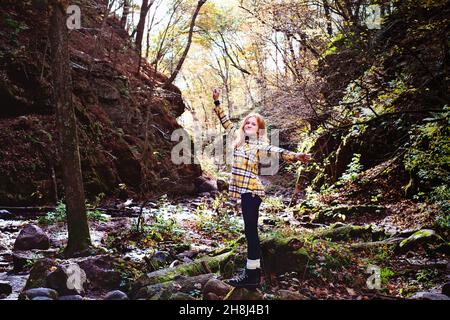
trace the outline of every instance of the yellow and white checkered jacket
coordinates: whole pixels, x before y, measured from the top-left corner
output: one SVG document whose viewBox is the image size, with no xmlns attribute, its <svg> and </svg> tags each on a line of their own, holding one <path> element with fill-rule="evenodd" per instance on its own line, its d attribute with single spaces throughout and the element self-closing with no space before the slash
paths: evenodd
<svg viewBox="0 0 450 320">
<path fill-rule="evenodd" d="M 262 198 L 265 197 L 265 192 L 264 187 L 259 178 L 259 165 L 260 157 L 273 152 L 278 153 L 284 161 L 290 162 L 294 162 L 299 153 L 297 153 L 290 151 L 264 143 L 259 140 L 253 142 L 250 140 L 233 150 L 233 161 L 231 174 L 231 178 L 229 184 L 229 196 L 233 199 L 240 199 L 240 194 L 248 192 L 258 195 Z M 218 116 L 227 134 L 235 129 L 234 123 L 230 121 L 228 116 L 223 109 L 221 105 L 216 104 L 214 110 Z"/>
</svg>

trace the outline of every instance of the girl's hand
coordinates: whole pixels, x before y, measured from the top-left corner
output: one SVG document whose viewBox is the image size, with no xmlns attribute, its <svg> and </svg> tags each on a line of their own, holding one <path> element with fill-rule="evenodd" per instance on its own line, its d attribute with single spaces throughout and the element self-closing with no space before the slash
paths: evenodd
<svg viewBox="0 0 450 320">
<path fill-rule="evenodd" d="M 215 88 L 214 90 L 213 88 L 213 97 L 214 101 L 218 100 L 220 95 L 220 94 L 219 90 Z"/>
<path fill-rule="evenodd" d="M 311 161 L 312 159 L 311 155 L 310 154 L 300 153 L 299 153 L 296 160 L 298 161 L 307 162 Z"/>
</svg>

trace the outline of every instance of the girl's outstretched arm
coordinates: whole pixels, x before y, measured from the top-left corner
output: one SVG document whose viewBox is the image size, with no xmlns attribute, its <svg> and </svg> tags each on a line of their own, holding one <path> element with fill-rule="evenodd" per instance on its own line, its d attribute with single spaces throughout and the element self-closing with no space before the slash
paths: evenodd
<svg viewBox="0 0 450 320">
<path fill-rule="evenodd" d="M 230 121 L 228 116 L 221 105 L 220 104 L 219 97 L 219 93 L 217 89 L 213 89 L 213 97 L 215 106 L 214 109 L 215 113 L 216 113 L 220 120 L 222 125 L 227 133 L 229 133 L 234 127 L 234 123 Z"/>
<path fill-rule="evenodd" d="M 312 159 L 310 155 L 305 153 L 299 153 L 287 150 L 282 148 L 267 144 L 260 144 L 262 145 L 258 145 L 258 149 L 260 156 L 262 151 L 263 156 L 264 155 L 274 152 L 279 153 L 282 159 L 283 160 L 287 162 L 293 162 L 297 161 L 308 162 Z"/>
</svg>

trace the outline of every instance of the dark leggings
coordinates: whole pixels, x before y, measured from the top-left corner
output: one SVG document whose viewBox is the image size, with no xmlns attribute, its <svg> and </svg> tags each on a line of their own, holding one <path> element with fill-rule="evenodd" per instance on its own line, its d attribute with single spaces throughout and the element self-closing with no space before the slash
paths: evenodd
<svg viewBox="0 0 450 320">
<path fill-rule="evenodd" d="M 260 197 L 251 193 L 241 193 L 241 204 L 245 230 L 245 234 L 247 242 L 248 250 L 248 259 L 255 260 L 260 259 L 261 255 L 260 243 L 258 235 L 258 228 L 257 230 L 259 212 L 259 208 L 262 201 Z"/>
</svg>

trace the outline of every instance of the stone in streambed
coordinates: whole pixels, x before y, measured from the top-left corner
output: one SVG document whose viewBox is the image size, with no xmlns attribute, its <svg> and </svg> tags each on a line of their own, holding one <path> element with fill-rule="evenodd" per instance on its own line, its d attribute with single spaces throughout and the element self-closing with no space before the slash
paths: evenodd
<svg viewBox="0 0 450 320">
<path fill-rule="evenodd" d="M 119 290 L 116 290 L 109 292 L 105 295 L 104 300 L 129 300 L 128 295 L 123 292 Z"/>
<path fill-rule="evenodd" d="M 54 290 L 49 288 L 45 288 L 41 287 L 42 288 L 35 288 L 27 290 L 23 292 L 19 295 L 19 300 L 31 300 L 37 297 L 44 297 L 49 298 L 54 300 L 58 299 L 58 293 Z"/>
<path fill-rule="evenodd" d="M 41 228 L 35 225 L 29 224 L 22 229 L 19 234 L 14 244 L 13 250 L 22 250 L 41 249 L 45 250 L 49 249 L 50 245 L 49 237 L 45 233 Z"/>
<path fill-rule="evenodd" d="M 412 298 L 410 299 L 427 300 L 450 300 L 450 297 L 446 296 L 448 295 L 443 294 L 428 292 L 419 292 L 410 297 Z"/>
<path fill-rule="evenodd" d="M 442 294 L 444 294 L 449 297 L 450 297 L 450 282 L 447 282 L 447 284 L 446 282 L 442 288 Z"/>
<path fill-rule="evenodd" d="M 83 297 L 79 295 L 67 295 L 63 296 L 60 296 L 58 300 L 83 300 Z"/>
<path fill-rule="evenodd" d="M 7 296 L 12 293 L 12 287 L 10 283 L 6 281 L 0 281 L 0 297 L 1 295 L 5 295 Z"/>
</svg>

